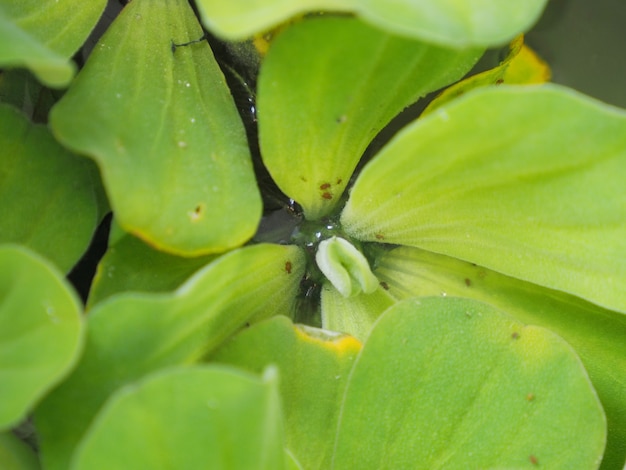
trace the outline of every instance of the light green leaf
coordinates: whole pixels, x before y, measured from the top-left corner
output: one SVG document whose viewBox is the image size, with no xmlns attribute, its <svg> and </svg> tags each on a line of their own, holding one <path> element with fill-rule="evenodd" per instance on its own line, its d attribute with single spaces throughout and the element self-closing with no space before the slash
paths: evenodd
<svg viewBox="0 0 626 470">
<path fill-rule="evenodd" d="M 226 363 L 258 373 L 270 364 L 276 364 L 280 373 L 280 389 L 285 418 L 286 445 L 305 469 L 329 469 L 340 402 L 350 369 L 362 344 L 352 337 L 292 324 L 286 317 L 275 317 L 244 330 L 227 342 L 210 357 L 211 361 Z"/>
<path fill-rule="evenodd" d="M 502 275 L 482 267 L 444 256 L 409 247 L 400 247 L 385 254 L 377 260 L 378 267 L 375 273 L 389 288 L 388 293 L 397 300 L 420 296 L 445 295 L 467 297 L 488 303 L 512 315 L 525 323 L 545 327 L 558 334 L 574 347 L 586 368 L 607 414 L 608 431 L 607 445 L 602 468 L 621 468 L 626 458 L 626 404 L 624 394 L 626 387 L 626 375 L 615 371 L 626 371 L 626 315 L 606 310 L 577 298 Z"/>
<path fill-rule="evenodd" d="M 0 104 L 0 158 L 3 163 L 0 173 L 0 207 L 2 214 L 0 221 L 0 243 L 20 243 L 51 259 L 63 272 L 68 272 L 80 258 L 88 246 L 94 231 L 101 217 L 98 200 L 102 193 L 96 167 L 90 162 L 76 156 L 59 145 L 45 126 L 31 124 L 20 112 L 9 106 Z"/>
<path fill-rule="evenodd" d="M 372 293 L 359 295 L 351 298 L 347 298 L 340 294 L 332 285 L 326 284 L 322 287 L 321 298 L 321 315 L 323 328 L 352 335 L 361 341 L 366 339 L 374 323 L 383 312 L 394 303 L 394 299 L 387 294 L 385 288 L 388 284 L 384 283 Z"/>
<path fill-rule="evenodd" d="M 203 33 L 187 1 L 136 0 L 129 4 L 116 19 L 94 50 L 87 63 L 66 95 L 52 110 L 51 123 L 54 132 L 61 142 L 78 152 L 93 157 L 100 165 L 105 185 L 118 221 L 125 230 L 159 248 L 176 254 L 191 256 L 219 252 L 241 245 L 254 234 L 261 215 L 261 201 L 255 181 L 244 129 L 223 76 L 206 42 L 177 47 L 172 46 L 200 38 Z"/>
<path fill-rule="evenodd" d="M 0 460 L 3 470 L 38 470 L 40 467 L 34 452 L 23 442 L 10 432 L 0 433 Z"/>
<path fill-rule="evenodd" d="M 332 468 L 384 469 L 389 468 L 532 468 L 534 464 L 546 468 L 596 468 L 601 459 L 605 440 L 605 420 L 599 401 L 577 356 L 563 340 L 543 328 L 523 325 L 487 304 L 460 298 L 425 298 L 398 303 L 389 309 L 376 324 L 356 361 L 348 383 L 342 407 Z"/>
<path fill-rule="evenodd" d="M 626 312 L 626 188 L 626 114 L 564 88 L 547 86 L 489 87 L 474 91 L 427 116 L 399 133 L 360 174 L 341 217 L 344 231 L 356 239 L 413 246 L 459 258 L 521 279 L 576 295 L 608 308 Z"/>
<path fill-rule="evenodd" d="M 317 248 L 315 259 L 317 265 L 321 271 L 341 295 L 347 298 L 356 296 L 361 293 L 372 294 L 379 286 L 378 281 L 371 271 L 367 258 L 355 247 L 348 241 L 340 237 L 333 236 L 320 242 Z"/>
<path fill-rule="evenodd" d="M 504 2 L 497 0 L 398 0 L 391 3 L 385 0 L 276 0 L 266 1 L 232 0 L 228 2 L 217 0 L 200 0 L 198 4 L 205 25 L 215 33 L 229 39 L 244 39 L 256 33 L 262 32 L 298 14 L 323 10 L 353 12 L 375 25 L 393 33 L 456 47 L 501 45 L 532 26 L 542 13 L 547 0 L 528 0 L 524 2 Z"/>
<path fill-rule="evenodd" d="M 430 42 L 461 48 L 471 46 L 491 46 L 502 45 L 531 28 L 539 18 L 548 0 L 526 0 L 522 2 L 515 2 L 496 0 L 400 0 L 391 4 L 385 0 L 357 0 L 357 13 L 362 14 L 364 18 L 379 27 L 404 35 L 418 37 Z"/>
<path fill-rule="evenodd" d="M 91 0 L 77 3 L 72 0 L 4 0 L 0 6 L 0 65 L 4 67 L 27 67 L 46 85 L 54 87 L 62 87 L 67 85 L 73 77 L 75 68 L 73 63 L 69 60 L 72 56 L 85 41 L 106 7 L 106 0 Z"/>
<path fill-rule="evenodd" d="M 466 73 L 480 56 L 483 51 L 475 49 L 456 51 L 433 46 L 381 32 L 353 18 L 312 18 L 291 26 L 274 40 L 261 68 L 258 87 L 259 136 L 263 160 L 273 178 L 282 191 L 302 205 L 307 219 L 314 220 L 330 213 L 338 202 L 357 164 L 371 140 L 399 112 L 425 94 L 458 80 Z"/>
<path fill-rule="evenodd" d="M 168 366 L 194 363 L 216 348 L 231 335 L 246 325 L 277 314 L 292 315 L 296 296 L 305 265 L 304 254 L 295 246 L 268 245 L 251 246 L 229 252 L 199 271 L 176 291 L 169 294 L 118 294 L 98 304 L 92 309 L 88 318 L 88 335 L 84 354 L 74 373 L 42 403 L 35 416 L 38 431 L 40 431 L 42 454 L 46 467 L 50 469 L 66 469 L 73 450 L 98 410 L 109 396 L 121 386 L 136 380 L 149 373 Z"/>
<path fill-rule="evenodd" d="M 71 468 L 75 470 L 107 470 L 113 468 L 152 469 L 188 469 L 199 468 L 233 470 L 265 469 L 272 470 L 284 469 L 286 459 L 283 448 L 283 437 L 276 371 L 268 370 L 262 379 L 231 368 L 210 366 L 187 368 L 176 368 L 153 374 L 138 383 L 122 388 L 108 401 L 79 447 Z"/>
<path fill-rule="evenodd" d="M 60 272 L 48 262 L 26 249 L 16 245 L 1 245 L 0 250 L 0 429 L 6 429 L 18 424 L 41 398 L 69 372 L 76 362 L 82 346 L 83 334 L 79 300 Z"/>
<path fill-rule="evenodd" d="M 216 258 L 215 254 L 192 258 L 185 258 L 169 254 L 155 249 L 133 236 L 122 232 L 119 236 L 110 237 L 108 249 L 99 264 L 89 292 L 88 304 L 89 308 L 112 295 L 118 293 L 131 291 L 140 292 L 162 292 L 171 291 L 177 288 L 195 272 Z M 114 219 L 112 231 L 120 230 Z"/>
</svg>

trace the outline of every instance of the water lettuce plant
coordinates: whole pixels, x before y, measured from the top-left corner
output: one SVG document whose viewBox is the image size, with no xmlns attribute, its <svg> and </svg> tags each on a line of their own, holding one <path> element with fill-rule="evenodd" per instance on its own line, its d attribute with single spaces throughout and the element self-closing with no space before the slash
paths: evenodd
<svg viewBox="0 0 626 470">
<path fill-rule="evenodd" d="M 564 468 L 624 468 L 626 444 L 626 112 L 546 81 L 549 73 L 520 37 L 540 16 L 546 0 L 523 2 L 402 0 L 232 2 L 172 0 L 131 0 L 113 20 L 77 72 L 71 57 L 90 43 L 86 38 L 102 14 L 105 1 L 5 1 L 0 4 L 0 140 L 0 201 L 4 215 L 0 224 L 0 462 L 7 468 L 91 469 L 108 468 Z M 94 233 L 108 212 L 113 214 L 107 245 L 84 305 L 66 277 L 86 251 Z M 491 69 L 476 72 L 475 65 L 487 48 L 502 47 L 505 57 Z M 410 122 L 393 120 L 413 103 Z"/>
</svg>

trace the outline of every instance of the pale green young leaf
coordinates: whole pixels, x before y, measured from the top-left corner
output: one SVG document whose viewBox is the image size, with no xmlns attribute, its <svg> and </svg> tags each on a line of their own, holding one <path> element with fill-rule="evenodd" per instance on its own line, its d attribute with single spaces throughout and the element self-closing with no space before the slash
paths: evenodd
<svg viewBox="0 0 626 470">
<path fill-rule="evenodd" d="M 556 335 L 542 328 L 524 325 L 489 305 L 467 299 L 432 297 L 401 302 L 388 309 L 376 324 L 357 359 L 349 379 L 342 405 L 332 468 L 386 469 L 407 468 L 532 468 L 534 463 L 547 468 L 596 468 L 601 459 L 606 435 L 604 414 L 594 390 L 581 363 L 569 345 Z"/>
<path fill-rule="evenodd" d="M 575 297 L 499 274 L 486 268 L 452 258 L 410 247 L 399 247 L 378 258 L 376 274 L 389 288 L 388 293 L 397 300 L 437 295 L 467 297 L 488 303 L 510 314 L 524 323 L 545 327 L 558 334 L 574 347 L 588 372 L 606 413 L 608 428 L 607 444 L 602 468 L 620 468 L 626 460 L 626 408 L 624 404 L 624 391 L 626 387 L 626 374 L 615 373 L 626 370 L 626 318 L 623 314 L 607 310 Z"/>
<path fill-rule="evenodd" d="M 62 274 L 50 263 L 26 248 L 15 245 L 0 245 L 0 429 L 6 429 L 18 424 L 47 392 L 69 373 L 77 361 L 83 342 L 83 324 L 80 313 L 80 302 Z"/>
<path fill-rule="evenodd" d="M 110 236 L 107 250 L 98 265 L 97 270 L 89 291 L 88 305 L 89 309 L 113 294 L 132 291 L 137 292 L 161 292 L 172 291 L 176 289 L 195 272 L 216 258 L 216 254 L 190 258 L 177 256 L 157 250 L 132 235 L 122 232 L 114 236 Z M 113 219 L 112 226 L 112 232 L 121 231 Z"/>
<path fill-rule="evenodd" d="M 337 205 L 363 152 L 376 134 L 396 115 L 423 95 L 458 80 L 470 69 L 483 52 L 477 49 L 451 50 L 396 36 L 377 30 L 352 17 L 310 19 L 294 24 L 275 39 L 262 65 L 258 85 L 258 100 L 259 136 L 263 160 L 274 180 L 284 193 L 302 205 L 307 219 L 314 220 L 328 214 Z"/>
<path fill-rule="evenodd" d="M 116 19 L 93 51 L 87 63 L 68 92 L 51 112 L 51 125 L 59 141 L 78 152 L 90 156 L 98 162 L 117 220 L 125 230 L 159 248 L 176 254 L 190 256 L 219 252 L 241 245 L 254 234 L 261 214 L 261 201 L 255 181 L 244 129 L 223 76 L 207 43 L 201 42 L 179 47 L 173 46 L 200 38 L 203 33 L 187 1 L 136 0 L 129 4 Z"/>
<path fill-rule="evenodd" d="M 44 84 L 55 87 L 62 87 L 68 85 L 74 74 L 75 68 L 70 58 L 85 41 L 106 7 L 106 0 L 91 0 L 78 3 L 72 0 L 4 0 L 0 5 L 0 66 L 5 67 L 28 67 Z"/>
<path fill-rule="evenodd" d="M 304 254 L 296 246 L 265 245 L 261 244 L 234 250 L 220 257 L 199 271 L 173 293 L 129 293 L 116 295 L 96 305 L 88 316 L 88 335 L 84 354 L 74 373 L 41 404 L 36 415 L 37 428 L 40 433 L 42 454 L 46 469 L 65 469 L 76 445 L 100 407 L 111 394 L 121 386 L 136 380 L 149 373 L 167 366 L 198 362 L 230 336 L 246 325 L 274 315 L 292 315 L 296 297 L 304 268 Z"/>
<path fill-rule="evenodd" d="M 0 432 L 0 460 L 3 470 L 39 470 L 40 466 L 33 450 L 26 444 L 18 439 L 12 432 Z"/>
<path fill-rule="evenodd" d="M 103 198 L 101 186 L 96 166 L 92 163 L 71 153 L 56 142 L 45 125 L 33 125 L 20 112 L 9 106 L 0 104 L 0 160 L 2 164 L 0 175 L 0 243 L 20 243 L 50 259 L 64 272 L 69 272 L 86 250 L 101 216 L 99 200 Z"/>
<path fill-rule="evenodd" d="M 265 31 L 297 15 L 320 11 L 337 11 L 354 13 L 377 27 L 396 34 L 454 47 L 483 46 L 501 45 L 530 28 L 540 16 L 548 0 L 527 0 L 523 2 L 505 2 L 498 0 L 399 0 L 392 2 L 384 0 L 258 0 L 251 2 L 247 0 L 233 0 L 226 2 L 218 0 L 200 0 L 198 4 L 205 25 L 215 33 L 228 39 L 240 40 Z"/>
<path fill-rule="evenodd" d="M 75 470 L 144 469 L 156 470 L 205 468 L 219 470 L 279 470 L 285 468 L 286 458 L 283 448 L 283 435 L 277 375 L 269 369 L 262 379 L 232 368 L 213 366 L 196 366 L 187 368 L 175 368 L 155 373 L 136 383 L 122 388 L 108 400 L 76 452 L 71 468 Z"/>
<path fill-rule="evenodd" d="M 489 87 L 473 91 L 404 129 L 366 166 L 356 182 L 340 220 L 347 234 L 357 239 L 413 246 L 459 258 L 521 279 L 576 295 L 606 307 L 626 312 L 626 176 L 626 114 L 567 89 L 551 85 L 517 87 Z"/>
<path fill-rule="evenodd" d="M 211 361 L 230 364 L 258 373 L 271 364 L 277 365 L 280 373 L 280 391 L 284 409 L 286 444 L 289 450 L 304 468 L 324 470 L 329 468 L 340 403 L 350 370 L 361 347 L 361 343 L 352 337 L 317 329 L 292 324 L 286 317 L 276 317 L 252 326 L 244 330 L 227 342 L 210 357 Z"/>
<path fill-rule="evenodd" d="M 352 335 L 361 341 L 366 339 L 374 323 L 383 312 L 395 302 L 386 292 L 387 284 L 383 283 L 374 292 L 367 294 L 363 293 L 354 297 L 346 298 L 331 285 L 327 283 L 323 286 L 321 294 L 321 315 L 323 328 Z"/>
</svg>

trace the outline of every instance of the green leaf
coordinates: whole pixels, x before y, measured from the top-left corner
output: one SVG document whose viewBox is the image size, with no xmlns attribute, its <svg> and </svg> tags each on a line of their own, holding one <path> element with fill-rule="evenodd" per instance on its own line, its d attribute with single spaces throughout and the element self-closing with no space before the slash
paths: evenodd
<svg viewBox="0 0 626 470">
<path fill-rule="evenodd" d="M 214 366 L 178 368 L 153 374 L 138 383 L 122 388 L 107 403 L 82 442 L 73 461 L 72 470 L 90 470 L 118 468 L 147 469 L 182 469 L 203 468 L 231 470 L 242 469 L 284 469 L 285 465 L 278 384 L 275 370 L 268 370 L 261 379 L 234 369 Z"/>
<path fill-rule="evenodd" d="M 626 460 L 626 409 L 624 395 L 626 388 L 626 375 L 615 372 L 626 370 L 626 315 L 606 310 L 577 298 L 502 275 L 482 267 L 444 256 L 409 247 L 400 247 L 385 254 L 378 259 L 376 274 L 389 288 L 388 293 L 397 300 L 437 295 L 462 296 L 485 302 L 505 311 L 524 323 L 545 327 L 558 334 L 574 347 L 587 370 L 607 414 L 608 432 L 607 446 L 603 462 L 603 468 L 621 468 Z"/>
<path fill-rule="evenodd" d="M 12 69 L 3 71 L 0 75 L 0 102 L 12 105 L 19 110 L 33 122 L 39 122 L 43 123 L 47 122 L 47 118 L 51 107 L 56 101 L 55 93 L 57 92 L 45 87 L 37 81 L 34 75 L 27 70 L 23 69 Z"/>
<path fill-rule="evenodd" d="M 266 30 L 296 15 L 319 10 L 353 12 L 374 25 L 397 34 L 456 47 L 501 45 L 530 28 L 540 16 L 548 0 L 528 0 L 524 2 L 504 2 L 497 0 L 398 0 L 391 3 L 385 0 L 281 0 L 261 1 L 233 0 L 226 2 L 215 0 L 199 0 L 198 4 L 205 25 L 215 33 L 228 39 L 240 40 Z"/>
<path fill-rule="evenodd" d="M 129 4 L 116 19 L 93 51 L 86 65 L 62 100 L 53 108 L 50 119 L 54 134 L 69 148 L 92 157 L 98 162 L 118 222 L 125 230 L 159 248 L 180 255 L 191 256 L 219 252 L 241 245 L 254 234 L 261 215 L 261 201 L 255 181 L 244 129 L 223 76 L 206 42 L 177 47 L 172 46 L 200 38 L 203 33 L 187 1 L 138 0 Z"/>
<path fill-rule="evenodd" d="M 118 293 L 131 291 L 140 292 L 163 292 L 175 290 L 196 271 L 216 258 L 215 254 L 192 258 L 180 257 L 156 250 L 132 235 L 121 233 L 118 237 L 110 237 L 108 249 L 99 264 L 89 292 L 88 307 L 92 306 L 112 295 Z M 112 230 L 120 230 L 114 220 Z"/>
<path fill-rule="evenodd" d="M 276 38 L 261 68 L 258 87 L 259 137 L 263 159 L 271 175 L 283 192 L 301 204 L 308 220 L 317 219 L 331 212 L 338 202 L 357 164 L 371 140 L 399 112 L 425 94 L 444 86 L 462 77 L 481 55 L 482 51 L 476 50 L 453 51 L 390 35 L 372 28 L 353 18 L 317 18 L 295 24 Z"/>
<path fill-rule="evenodd" d="M 473 91 L 404 129 L 366 166 L 355 184 L 341 218 L 345 232 L 356 239 L 414 246 L 472 262 L 508 275 L 579 296 L 605 307 L 626 312 L 626 220 L 626 114 L 564 88 L 547 86 L 489 87 Z"/>
<path fill-rule="evenodd" d="M 361 345 L 356 339 L 335 333 L 299 325 L 293 325 L 288 318 L 275 317 L 244 330 L 227 342 L 210 357 L 211 361 L 234 365 L 256 373 L 263 371 L 270 364 L 276 365 L 280 373 L 280 389 L 285 419 L 286 446 L 306 469 L 329 469 L 340 403 L 349 373 Z"/>
<path fill-rule="evenodd" d="M 77 3 L 72 0 L 4 0 L 0 6 L 0 65 L 4 67 L 26 66 L 46 85 L 54 87 L 64 87 L 72 80 L 75 68 L 73 63 L 69 60 L 72 56 L 85 41 L 106 7 L 106 0 L 93 0 Z"/>
<path fill-rule="evenodd" d="M 23 442 L 10 432 L 0 433 L 0 460 L 3 470 L 38 470 L 40 467 L 34 452 Z"/>
<path fill-rule="evenodd" d="M 2 213 L 0 220 L 0 243 L 19 243 L 37 251 L 51 260 L 64 272 L 71 270 L 87 248 L 100 218 L 99 200 L 102 196 L 97 169 L 93 163 L 78 157 L 59 145 L 45 126 L 31 124 L 20 112 L 9 106 L 0 104 L 0 155 L 3 166 L 0 170 L 0 206 Z"/>
<path fill-rule="evenodd" d="M 388 284 L 383 284 L 372 293 L 359 295 L 355 297 L 347 298 L 342 295 L 331 285 L 326 284 L 322 287 L 321 298 L 321 315 L 323 328 L 352 335 L 361 341 L 366 339 L 374 323 L 383 312 L 394 303 L 394 299 L 389 296 L 385 290 Z"/>
<path fill-rule="evenodd" d="M 379 27 L 384 28 L 397 34 L 418 37 L 429 42 L 458 47 L 481 46 L 485 47 L 502 45 L 531 28 L 539 18 L 548 0 L 526 0 L 522 2 L 513 2 L 497 0 L 399 0 L 392 4 L 385 0 L 360 0 L 356 9 L 367 20 Z"/>
<path fill-rule="evenodd" d="M 389 309 L 376 324 L 356 361 L 348 383 L 342 407 L 332 468 L 382 469 L 387 468 L 531 468 L 534 464 L 546 468 L 595 468 L 601 459 L 605 440 L 605 419 L 598 399 L 578 358 L 563 340 L 543 328 L 523 325 L 487 304 L 460 298 L 425 298 L 398 303 Z"/>
<path fill-rule="evenodd" d="M 84 354 L 74 373 L 42 403 L 35 416 L 38 431 L 40 431 L 42 455 L 47 469 L 66 469 L 73 450 L 100 407 L 113 392 L 123 385 L 136 380 L 149 373 L 168 366 L 194 363 L 216 348 L 231 335 L 246 325 L 277 314 L 292 315 L 305 263 L 303 251 L 294 246 L 268 245 L 252 246 L 232 251 L 222 256 L 198 272 L 175 292 L 168 294 L 120 294 L 98 304 L 92 309 L 88 318 L 88 335 Z"/>
<path fill-rule="evenodd" d="M 49 263 L 25 248 L 12 245 L 1 245 L 0 250 L 0 429 L 5 429 L 18 424 L 41 398 L 68 373 L 77 361 L 83 342 L 83 326 L 80 314 L 80 303 L 76 295 L 58 270 Z"/>
</svg>

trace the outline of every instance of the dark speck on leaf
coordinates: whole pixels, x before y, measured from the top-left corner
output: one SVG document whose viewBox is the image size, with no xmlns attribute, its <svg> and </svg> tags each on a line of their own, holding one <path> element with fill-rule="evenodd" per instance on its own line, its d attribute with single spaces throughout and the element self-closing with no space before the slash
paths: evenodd
<svg viewBox="0 0 626 470">
<path fill-rule="evenodd" d="M 285 271 L 289 274 L 291 274 L 292 270 L 292 263 L 289 261 L 288 260 L 285 264 Z"/>
<path fill-rule="evenodd" d="M 322 194 L 322 198 L 329 200 L 332 199 L 332 194 L 329 192 L 325 192 Z"/>
<path fill-rule="evenodd" d="M 466 286 L 469 287 L 470 287 L 472 283 L 470 279 L 469 278 L 465 278 L 464 281 Z"/>
<path fill-rule="evenodd" d="M 512 339 L 518 339 L 520 338 L 520 334 L 517 332 L 513 332 L 511 336 Z"/>
<path fill-rule="evenodd" d="M 330 188 L 331 184 L 329 183 L 324 183 L 320 185 L 320 189 L 322 190 L 326 190 L 326 189 Z"/>
<path fill-rule="evenodd" d="M 383 289 L 388 290 L 389 290 L 389 286 L 386 282 L 382 281 L 380 283 L 381 287 L 383 287 Z"/>
</svg>

